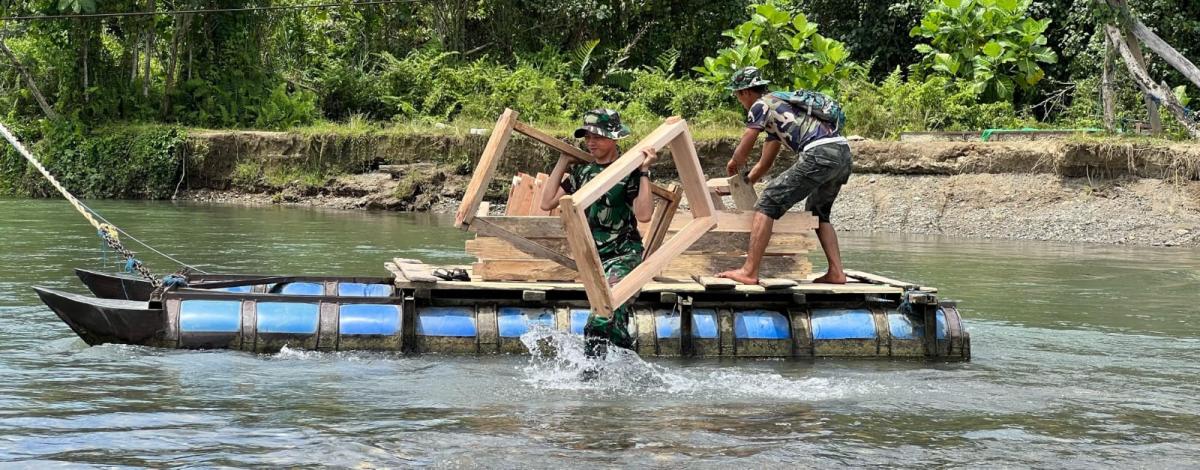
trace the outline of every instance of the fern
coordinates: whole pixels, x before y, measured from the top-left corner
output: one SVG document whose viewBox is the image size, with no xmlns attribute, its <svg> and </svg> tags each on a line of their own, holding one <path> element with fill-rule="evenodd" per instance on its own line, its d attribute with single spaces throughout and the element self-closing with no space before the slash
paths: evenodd
<svg viewBox="0 0 1200 470">
<path fill-rule="evenodd" d="M 573 62 L 578 68 L 577 78 L 582 79 L 585 77 L 586 70 L 591 61 L 592 55 L 601 40 L 594 39 L 585 42 L 572 51 Z"/>
</svg>

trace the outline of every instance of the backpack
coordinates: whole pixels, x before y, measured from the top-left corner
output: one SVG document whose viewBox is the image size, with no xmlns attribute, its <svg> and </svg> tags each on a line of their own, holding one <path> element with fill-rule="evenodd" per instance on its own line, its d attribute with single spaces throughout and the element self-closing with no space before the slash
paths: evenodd
<svg viewBox="0 0 1200 470">
<path fill-rule="evenodd" d="M 810 116 L 819 120 L 832 127 L 835 133 L 840 132 L 845 123 L 845 115 L 840 105 L 827 95 L 818 92 L 806 90 L 800 90 L 793 92 L 773 92 L 763 96 L 768 107 L 768 113 L 775 113 L 780 104 L 786 102 L 796 109 L 804 111 Z"/>
</svg>

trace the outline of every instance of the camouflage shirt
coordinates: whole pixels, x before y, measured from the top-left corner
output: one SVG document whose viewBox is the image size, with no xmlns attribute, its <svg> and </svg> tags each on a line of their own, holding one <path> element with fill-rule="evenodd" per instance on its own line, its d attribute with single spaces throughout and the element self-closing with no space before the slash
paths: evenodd
<svg viewBox="0 0 1200 470">
<path fill-rule="evenodd" d="M 798 111 L 790 104 L 786 102 L 778 103 L 776 114 L 769 113 L 768 97 L 764 96 L 755 102 L 750 108 L 746 121 L 746 127 L 767 132 L 767 141 L 779 140 L 789 148 L 796 152 L 800 152 L 807 143 L 820 139 L 837 135 L 829 127 L 819 120 L 802 111 Z"/>
<path fill-rule="evenodd" d="M 587 219 L 600 256 L 602 260 L 628 255 L 635 252 L 640 255 L 643 248 L 633 208 L 633 203 L 639 192 L 641 182 L 631 174 L 615 185 L 597 201 L 586 209 Z M 561 184 L 566 194 L 573 194 L 607 167 L 594 163 L 574 165 L 567 173 Z"/>
</svg>

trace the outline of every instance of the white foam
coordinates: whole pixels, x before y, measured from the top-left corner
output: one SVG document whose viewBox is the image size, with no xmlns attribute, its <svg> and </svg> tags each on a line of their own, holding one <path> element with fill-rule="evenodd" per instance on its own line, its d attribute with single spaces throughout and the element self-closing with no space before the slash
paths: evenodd
<svg viewBox="0 0 1200 470">
<path fill-rule="evenodd" d="M 822 400 L 837 399 L 870 393 L 881 387 L 877 384 L 843 379 L 815 378 L 792 379 L 773 372 L 748 371 L 736 364 L 722 365 L 720 370 L 675 368 L 647 362 L 631 351 L 619 348 L 610 348 L 604 357 L 590 358 L 585 354 L 583 337 L 539 325 L 520 337 L 531 354 L 528 364 L 522 368 L 525 382 L 541 390 L 590 390 L 634 394 L 654 393 L 714 398 L 743 397 L 764 397 L 793 400 Z M 583 380 L 585 369 L 599 371 L 597 376 L 590 380 Z"/>
</svg>

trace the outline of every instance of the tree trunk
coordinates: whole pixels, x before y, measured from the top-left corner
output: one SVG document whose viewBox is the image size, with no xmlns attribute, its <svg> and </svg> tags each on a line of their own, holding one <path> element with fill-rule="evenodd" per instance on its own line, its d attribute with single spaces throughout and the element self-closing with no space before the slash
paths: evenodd
<svg viewBox="0 0 1200 470">
<path fill-rule="evenodd" d="M 149 27 L 146 36 L 146 58 L 145 56 L 142 90 L 143 97 L 148 97 L 149 88 L 151 79 L 151 62 L 154 50 L 155 30 L 156 21 L 154 15 L 148 16 Z M 147 0 L 147 11 L 151 13 L 155 12 L 154 0 Z"/>
<path fill-rule="evenodd" d="M 51 119 L 55 119 L 59 116 L 48 103 L 38 88 L 27 70 L 0 37 L 0 50 L 16 68 L 45 115 Z"/>
<path fill-rule="evenodd" d="M 1151 130 L 1153 135 L 1160 135 L 1163 129 L 1159 112 L 1158 106 L 1150 94 L 1145 94 L 1143 97 Z M 1137 62 L 1137 66 L 1148 73 L 1148 68 L 1143 54 L 1140 45 L 1127 30 L 1123 30 L 1123 37 L 1120 41 L 1128 47 L 1126 49 L 1130 51 L 1133 59 Z"/>
<path fill-rule="evenodd" d="M 1125 0 L 1107 0 L 1109 5 L 1118 10 L 1118 16 L 1121 20 L 1125 29 L 1139 39 L 1152 51 L 1173 67 L 1196 86 L 1200 88 L 1200 68 L 1185 57 L 1163 40 L 1136 17 L 1131 12 Z"/>
<path fill-rule="evenodd" d="M 174 84 L 174 79 L 177 63 L 179 40 L 181 34 L 184 34 L 184 28 L 182 15 L 176 15 L 173 20 L 173 33 L 169 57 L 167 62 L 163 96 L 161 101 L 160 112 L 161 117 L 165 119 L 170 109 L 170 96 L 173 90 Z"/>
<path fill-rule="evenodd" d="M 1106 30 L 1108 38 L 1113 42 L 1123 58 L 1127 68 L 1138 85 L 1147 96 L 1158 100 L 1176 117 L 1187 130 L 1190 136 L 1195 139 L 1200 139 L 1200 124 L 1191 120 L 1184 108 L 1176 98 L 1170 88 L 1163 84 L 1156 84 L 1134 54 L 1135 49 L 1127 43 L 1120 29 L 1115 26 L 1107 25 Z"/>
<path fill-rule="evenodd" d="M 1105 55 L 1102 69 L 1101 92 L 1101 97 L 1103 109 L 1103 118 L 1104 126 L 1107 132 L 1112 133 L 1115 131 L 1115 105 L 1113 75 L 1115 49 L 1110 39 L 1105 35 Z"/>
</svg>

